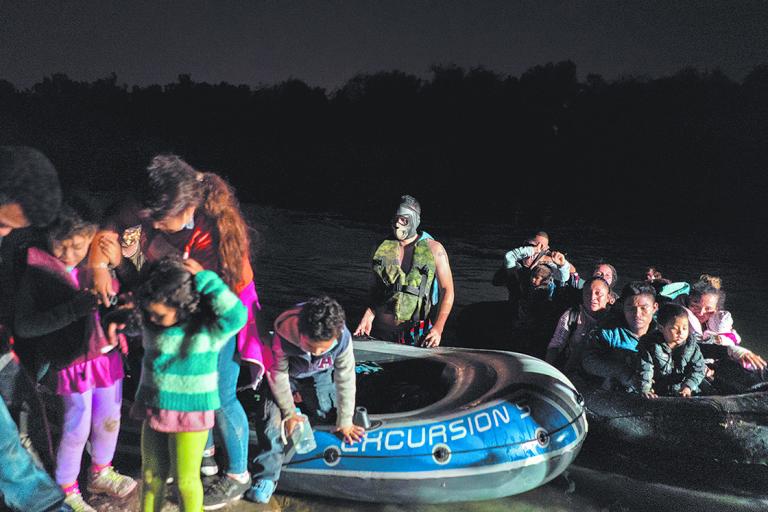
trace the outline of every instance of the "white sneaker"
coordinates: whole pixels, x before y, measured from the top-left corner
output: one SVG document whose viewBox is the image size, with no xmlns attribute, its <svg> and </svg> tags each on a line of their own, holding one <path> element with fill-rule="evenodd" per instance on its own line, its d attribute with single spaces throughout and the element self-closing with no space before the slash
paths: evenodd
<svg viewBox="0 0 768 512">
<path fill-rule="evenodd" d="M 89 473 L 88 479 L 87 490 L 92 493 L 99 493 L 118 498 L 123 498 L 130 494 L 137 486 L 137 482 L 130 477 L 121 474 L 114 470 L 113 466 L 108 466 L 97 473 Z"/>
<path fill-rule="evenodd" d="M 64 503 L 71 507 L 74 512 L 98 512 L 94 508 L 89 505 L 83 498 L 79 490 L 76 490 L 66 495 Z"/>
<path fill-rule="evenodd" d="M 212 456 L 204 456 L 202 460 L 201 467 L 201 475 L 206 476 L 214 476 L 218 474 L 219 470 L 215 457 L 211 455 Z"/>
</svg>

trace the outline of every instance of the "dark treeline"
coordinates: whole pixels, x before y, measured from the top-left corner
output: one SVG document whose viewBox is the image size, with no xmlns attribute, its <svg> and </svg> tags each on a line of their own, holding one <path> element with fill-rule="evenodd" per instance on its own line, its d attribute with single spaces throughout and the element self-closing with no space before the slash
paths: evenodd
<svg viewBox="0 0 768 512">
<path fill-rule="evenodd" d="M 230 178 L 242 200 L 287 207 L 337 211 L 368 219 L 390 211 L 396 197 L 407 191 L 420 199 L 431 218 L 463 215 L 512 223 L 527 218 L 539 224 L 563 218 L 610 222 L 654 223 L 661 220 L 679 230 L 686 221 L 704 230 L 710 223 L 750 225 L 767 219 L 768 165 L 768 66 L 757 67 L 739 83 L 716 71 L 683 70 L 672 76 L 652 79 L 631 77 L 609 82 L 594 74 L 579 82 L 574 63 L 568 61 L 534 67 L 516 78 L 480 68 L 434 67 L 429 80 L 395 71 L 355 76 L 335 92 L 293 80 L 256 88 L 243 85 L 197 83 L 183 74 L 176 83 L 143 87 L 120 85 L 115 75 L 88 84 L 58 73 L 23 91 L 0 79 L 0 143 L 27 144 L 40 148 L 57 164 L 66 185 L 84 187 L 88 192 L 126 189 L 154 152 L 173 151 L 202 169 L 216 171 Z"/>
</svg>

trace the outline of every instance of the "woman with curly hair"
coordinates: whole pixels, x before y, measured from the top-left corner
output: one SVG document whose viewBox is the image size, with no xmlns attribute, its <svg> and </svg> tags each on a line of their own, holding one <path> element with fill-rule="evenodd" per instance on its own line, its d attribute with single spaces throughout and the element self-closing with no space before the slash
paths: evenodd
<svg viewBox="0 0 768 512">
<path fill-rule="evenodd" d="M 248 311 L 248 323 L 220 350 L 218 366 L 221 408 L 216 412 L 216 428 L 227 456 L 228 466 L 225 474 L 206 490 L 206 509 L 218 507 L 241 497 L 250 486 L 250 477 L 247 466 L 249 429 L 246 413 L 235 395 L 241 360 L 251 364 L 254 388 L 265 371 L 255 314 L 261 308 L 254 284 L 250 256 L 249 231 L 233 189 L 222 177 L 210 172 L 200 172 L 176 155 L 165 154 L 154 157 L 147 168 L 136 198 L 124 204 L 95 238 L 94 244 L 102 250 L 92 252 L 91 265 L 94 269 L 94 287 L 106 298 L 112 294 L 108 277 L 110 266 L 120 273 L 168 255 L 175 255 L 198 262 L 203 268 L 216 272 L 245 305 Z M 218 472 L 211 435 L 206 449 L 203 470 L 205 474 L 212 475 Z"/>
</svg>

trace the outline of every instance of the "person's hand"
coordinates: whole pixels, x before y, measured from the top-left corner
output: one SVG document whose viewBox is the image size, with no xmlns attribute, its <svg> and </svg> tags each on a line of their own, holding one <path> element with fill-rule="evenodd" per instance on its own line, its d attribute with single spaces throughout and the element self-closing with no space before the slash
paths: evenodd
<svg viewBox="0 0 768 512">
<path fill-rule="evenodd" d="M 644 398 L 649 399 L 654 399 L 658 398 L 658 395 L 653 391 L 655 390 L 649 390 L 651 391 L 643 392 L 641 393 Z"/>
<path fill-rule="evenodd" d="M 366 319 L 366 317 L 363 317 L 352 335 L 359 336 L 366 335 L 370 335 L 372 328 L 372 323 L 373 319 Z"/>
<path fill-rule="evenodd" d="M 200 263 L 193 259 L 188 258 L 188 259 L 183 260 L 183 267 L 193 275 L 205 269 L 200 265 Z"/>
<path fill-rule="evenodd" d="M 303 423 L 306 419 L 302 416 L 294 414 L 288 418 L 285 422 L 285 431 L 286 437 L 290 436 L 299 424 Z"/>
<path fill-rule="evenodd" d="M 733 345 L 733 341 L 728 336 L 719 334 L 713 337 L 713 340 L 715 344 L 722 345 Z"/>
<path fill-rule="evenodd" d="M 421 344 L 422 347 L 432 348 L 437 347 L 440 345 L 442 333 L 439 329 L 433 327 L 424 339 Z"/>
<path fill-rule="evenodd" d="M 712 381 L 714 379 L 715 373 L 715 369 L 708 366 L 707 367 L 705 373 L 705 377 L 708 381 Z"/>
<path fill-rule="evenodd" d="M 108 307 L 111 303 L 110 298 L 116 294 L 113 288 L 112 276 L 108 268 L 97 267 L 92 269 L 93 271 L 93 289 L 100 299 L 102 304 Z"/>
<path fill-rule="evenodd" d="M 100 251 L 108 260 L 109 264 L 113 267 L 118 267 L 122 259 L 122 249 L 118 241 L 118 235 L 115 233 L 106 233 L 99 237 L 98 244 Z"/>
<path fill-rule="evenodd" d="M 552 260 L 558 267 L 562 267 L 565 264 L 566 260 L 564 254 L 563 254 L 559 252 L 555 251 L 550 254 L 551 261 Z"/>
<path fill-rule="evenodd" d="M 767 362 L 761 357 L 753 352 L 749 351 L 739 357 L 739 361 L 742 365 L 744 367 L 748 369 L 762 370 L 766 368 Z"/>
<path fill-rule="evenodd" d="M 115 347 L 119 346 L 122 353 L 127 355 L 128 349 L 127 341 L 124 335 L 119 332 L 121 330 L 125 328 L 126 324 L 122 323 L 110 322 L 107 327 L 107 338 L 111 347 Z"/>
<path fill-rule="evenodd" d="M 375 314 L 369 309 L 367 309 L 354 332 L 353 335 L 358 336 L 366 335 L 370 335 Z"/>
<path fill-rule="evenodd" d="M 692 395 L 692 390 L 688 386 L 684 386 L 679 392 L 680 396 L 685 397 L 691 397 Z"/>
<path fill-rule="evenodd" d="M 350 445 L 356 442 L 362 441 L 362 440 L 365 435 L 365 429 L 360 426 L 354 425 L 343 426 L 334 428 L 333 432 L 340 434 L 346 444 Z"/>
</svg>

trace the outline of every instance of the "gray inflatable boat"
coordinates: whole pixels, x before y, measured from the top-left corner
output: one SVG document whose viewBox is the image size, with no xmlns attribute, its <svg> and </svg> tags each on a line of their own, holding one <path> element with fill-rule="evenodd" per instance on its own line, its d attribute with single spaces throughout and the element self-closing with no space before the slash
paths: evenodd
<svg viewBox="0 0 768 512">
<path fill-rule="evenodd" d="M 371 425 L 363 442 L 348 446 L 330 432 L 330 427 L 315 426 L 316 450 L 299 456 L 289 444 L 279 490 L 354 500 L 385 503 L 429 503 L 486 500 L 526 492 L 555 478 L 575 459 L 586 437 L 587 425 L 582 399 L 569 380 L 556 369 L 536 358 L 511 352 L 454 348 L 425 349 L 377 341 L 355 341 L 358 381 L 357 405 L 367 408 Z"/>
</svg>

